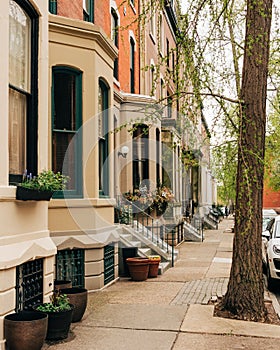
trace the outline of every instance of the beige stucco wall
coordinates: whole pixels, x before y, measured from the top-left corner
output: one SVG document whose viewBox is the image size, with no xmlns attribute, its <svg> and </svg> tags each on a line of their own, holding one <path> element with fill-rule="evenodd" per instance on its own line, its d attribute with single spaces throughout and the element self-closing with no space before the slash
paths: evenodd
<svg viewBox="0 0 280 350">
<path fill-rule="evenodd" d="M 44 264 L 51 260 L 48 269 L 44 269 L 44 292 L 46 296 L 50 291 L 48 280 L 53 278 L 53 258 L 56 252 L 56 248 L 49 236 L 47 215 L 48 207 L 47 202 L 26 202 L 15 200 L 16 187 L 8 185 L 9 163 L 8 145 L 9 77 L 9 0 L 2 0 L 0 11 L 1 50 L 0 61 L 0 101 L 1 121 L 0 136 L 1 142 L 0 161 L 1 165 L 0 170 L 0 285 L 0 349 L 4 350 L 3 321 L 4 315 L 14 310 L 16 303 L 16 266 L 37 258 L 44 258 Z M 48 102 L 46 97 L 48 93 L 48 2 L 44 0 L 30 0 L 39 15 L 39 31 L 38 72 L 38 171 L 47 168 L 48 161 Z"/>
<path fill-rule="evenodd" d="M 75 199 L 54 199 L 50 202 L 48 222 L 52 239 L 59 250 L 80 248 L 85 250 L 85 287 L 90 290 L 102 288 L 104 284 L 104 246 L 118 241 L 119 237 L 114 224 L 114 169 L 115 165 L 114 138 L 113 134 L 109 133 L 109 188 L 110 198 L 99 198 L 98 116 L 98 100 L 99 78 L 108 84 L 109 90 L 109 108 L 108 112 L 109 130 L 113 130 L 114 124 L 113 103 L 113 61 L 117 53 L 116 49 L 100 28 L 91 23 L 50 15 L 49 52 L 49 78 L 50 84 L 52 77 L 52 68 L 59 65 L 79 69 L 82 73 L 82 113 L 83 135 L 83 166 L 80 170 L 83 174 L 83 198 Z M 51 84 L 49 92 L 49 131 L 51 134 Z M 118 275 L 118 257 L 116 251 L 115 258 L 116 278 Z M 49 142 L 49 162 L 51 165 L 51 136 Z"/>
<path fill-rule="evenodd" d="M 50 15 L 49 54 L 49 78 L 51 83 L 52 71 L 52 67 L 61 65 L 76 68 L 82 72 L 82 76 L 83 140 L 83 169 L 79 170 L 83 172 L 83 198 L 90 198 L 86 205 L 84 201 L 72 199 L 72 203 L 75 202 L 75 209 L 71 208 L 80 218 L 82 228 L 91 229 L 103 228 L 109 224 L 113 224 L 113 208 L 114 202 L 110 201 L 106 201 L 106 211 L 104 211 L 104 204 L 101 199 L 92 203 L 92 198 L 98 198 L 99 194 L 98 161 L 98 95 L 99 77 L 106 81 L 109 87 L 109 106 L 112 106 L 113 94 L 113 60 L 116 54 L 115 48 L 100 28 L 90 23 Z M 62 231 L 74 231 L 79 229 L 72 218 L 68 208 L 68 203 L 64 202 L 64 209 L 62 201 L 53 200 L 57 204 L 50 205 L 49 225 L 51 232 Z M 109 129 L 113 129 L 113 118 L 112 109 L 109 109 Z M 109 146 L 110 144 L 109 154 L 113 152 L 113 137 L 110 133 Z M 113 183 L 110 176 L 110 195 L 113 196 L 114 190 Z M 49 90 L 49 111 L 51 111 L 51 88 Z M 110 156 L 110 171 L 114 166 L 114 159 Z M 49 129 L 51 132 L 51 112 L 49 114 Z M 49 155 L 51 156 L 51 137 L 49 143 Z M 49 160 L 51 164 L 51 157 Z"/>
<path fill-rule="evenodd" d="M 1 86 L 0 97 L 1 115 L 2 117 L 0 135 L 2 145 L 0 155 L 1 166 L 0 175 L 0 207 L 1 211 L 0 216 L 1 220 L 0 231 L 0 250 L 2 251 L 0 261 L 0 270 L 17 265 L 42 254 L 41 256 L 51 255 L 55 253 L 55 248 L 50 239 L 48 239 L 47 206 L 45 202 L 38 203 L 32 202 L 24 202 L 15 200 L 15 186 L 8 186 L 8 175 L 9 171 L 8 156 L 8 110 L 9 102 L 8 98 L 9 70 L 8 62 L 9 52 L 8 48 L 9 42 L 9 24 L 8 20 L 9 6 L 9 1 L 3 1 L 0 12 L 1 17 L 2 43 L 6 48 L 0 58 L 1 70 L 0 82 Z M 45 168 L 47 164 L 47 126 L 48 106 L 46 98 L 48 87 L 48 81 L 44 74 L 47 70 L 48 50 L 48 32 L 47 21 L 48 7 L 44 0 L 40 1 L 34 1 L 34 5 L 40 14 L 39 21 L 39 41 L 41 44 L 39 51 L 39 67 L 38 126 L 39 142 L 38 158 L 39 170 Z M 42 246 L 42 249 L 35 253 L 35 246 Z M 46 246 L 41 242 L 45 240 Z"/>
</svg>

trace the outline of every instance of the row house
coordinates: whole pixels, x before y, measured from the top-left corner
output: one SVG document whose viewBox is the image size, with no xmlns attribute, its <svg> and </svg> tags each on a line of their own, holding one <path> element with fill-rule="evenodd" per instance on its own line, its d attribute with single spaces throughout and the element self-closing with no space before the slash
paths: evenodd
<svg viewBox="0 0 280 350">
<path fill-rule="evenodd" d="M 188 203 L 209 205 L 214 197 L 209 166 L 209 144 L 205 143 L 203 150 L 191 151 L 191 157 L 198 160 L 195 167 L 183 163 L 183 151 L 190 152 L 187 148 L 191 131 L 181 132 L 189 117 L 187 113 L 180 115 L 180 102 L 175 100 L 179 57 L 176 39 L 179 18 L 176 1 L 168 1 L 163 6 L 154 1 L 122 0 L 104 0 L 98 3 L 92 0 L 3 0 L 0 11 L 1 19 L 2 47 L 0 79 L 1 133 L 2 145 L 0 155 L 0 214 L 1 218 L 0 233 L 0 349 L 4 350 L 3 318 L 10 312 L 24 309 L 40 301 L 48 301 L 53 289 L 55 279 L 71 279 L 74 286 L 86 287 L 89 291 L 101 289 L 117 280 L 119 273 L 119 250 L 123 227 L 116 223 L 116 210 L 124 192 L 143 188 L 154 189 L 161 183 L 172 189 L 175 199 L 165 221 L 175 226 L 182 222 Z M 26 169 L 35 175 L 45 169 L 62 172 L 70 177 L 66 191 L 55 193 L 51 201 L 20 201 L 15 198 L 16 187 Z M 201 139 L 210 140 L 205 121 L 200 113 L 192 127 Z"/>
</svg>

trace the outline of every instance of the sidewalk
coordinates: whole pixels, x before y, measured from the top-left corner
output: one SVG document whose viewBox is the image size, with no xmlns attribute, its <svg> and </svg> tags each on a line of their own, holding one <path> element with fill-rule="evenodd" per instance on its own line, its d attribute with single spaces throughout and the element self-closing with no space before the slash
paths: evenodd
<svg viewBox="0 0 280 350">
<path fill-rule="evenodd" d="M 280 326 L 213 317 L 213 305 L 207 305 L 209 300 L 222 296 L 226 291 L 231 263 L 233 233 L 229 232 L 234 220 L 226 219 L 219 224 L 219 230 L 206 230 L 204 242 L 199 243 L 185 242 L 179 247 L 180 257 L 175 266 L 156 278 L 141 282 L 133 282 L 129 279 L 124 278 L 104 290 L 90 294 L 87 311 L 82 321 L 76 324 L 72 324 L 71 332 L 67 340 L 57 344 L 45 344 L 43 350 L 139 350 L 171 350 L 199 350 L 256 349 L 263 348 L 273 350 L 280 349 Z"/>
</svg>

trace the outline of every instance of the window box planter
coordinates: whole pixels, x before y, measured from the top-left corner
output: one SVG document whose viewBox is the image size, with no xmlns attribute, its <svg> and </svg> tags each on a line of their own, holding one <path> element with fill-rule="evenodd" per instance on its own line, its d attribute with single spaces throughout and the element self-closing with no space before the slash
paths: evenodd
<svg viewBox="0 0 280 350">
<path fill-rule="evenodd" d="M 50 201 L 51 198 L 54 192 L 55 191 L 42 191 L 35 189 L 26 188 L 19 185 L 16 190 L 16 199 L 19 200 L 28 201 L 26 200 L 45 201 Z"/>
<path fill-rule="evenodd" d="M 23 180 L 21 184 L 18 184 L 16 192 L 16 199 L 21 200 L 37 200 L 49 201 L 52 196 L 54 192 L 64 190 L 69 179 L 69 177 L 63 175 L 59 172 L 55 173 L 51 170 L 44 170 L 36 176 L 34 176 L 30 173 L 28 176 L 27 171 L 23 174 Z"/>
</svg>

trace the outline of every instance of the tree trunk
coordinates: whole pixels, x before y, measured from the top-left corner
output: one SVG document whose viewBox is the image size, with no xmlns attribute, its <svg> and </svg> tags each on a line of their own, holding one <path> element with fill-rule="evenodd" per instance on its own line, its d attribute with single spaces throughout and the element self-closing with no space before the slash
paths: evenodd
<svg viewBox="0 0 280 350">
<path fill-rule="evenodd" d="M 241 97 L 238 154 L 237 187 L 235 222 L 235 230 L 232 265 L 227 293 L 222 300 L 220 306 L 234 314 L 240 319 L 263 321 L 267 315 L 264 304 L 264 292 L 261 255 L 262 205 L 264 165 L 265 129 L 266 117 L 267 78 L 269 51 L 269 37 L 271 24 L 272 0 L 247 0 L 246 30 L 244 59 L 242 77 Z"/>
</svg>

